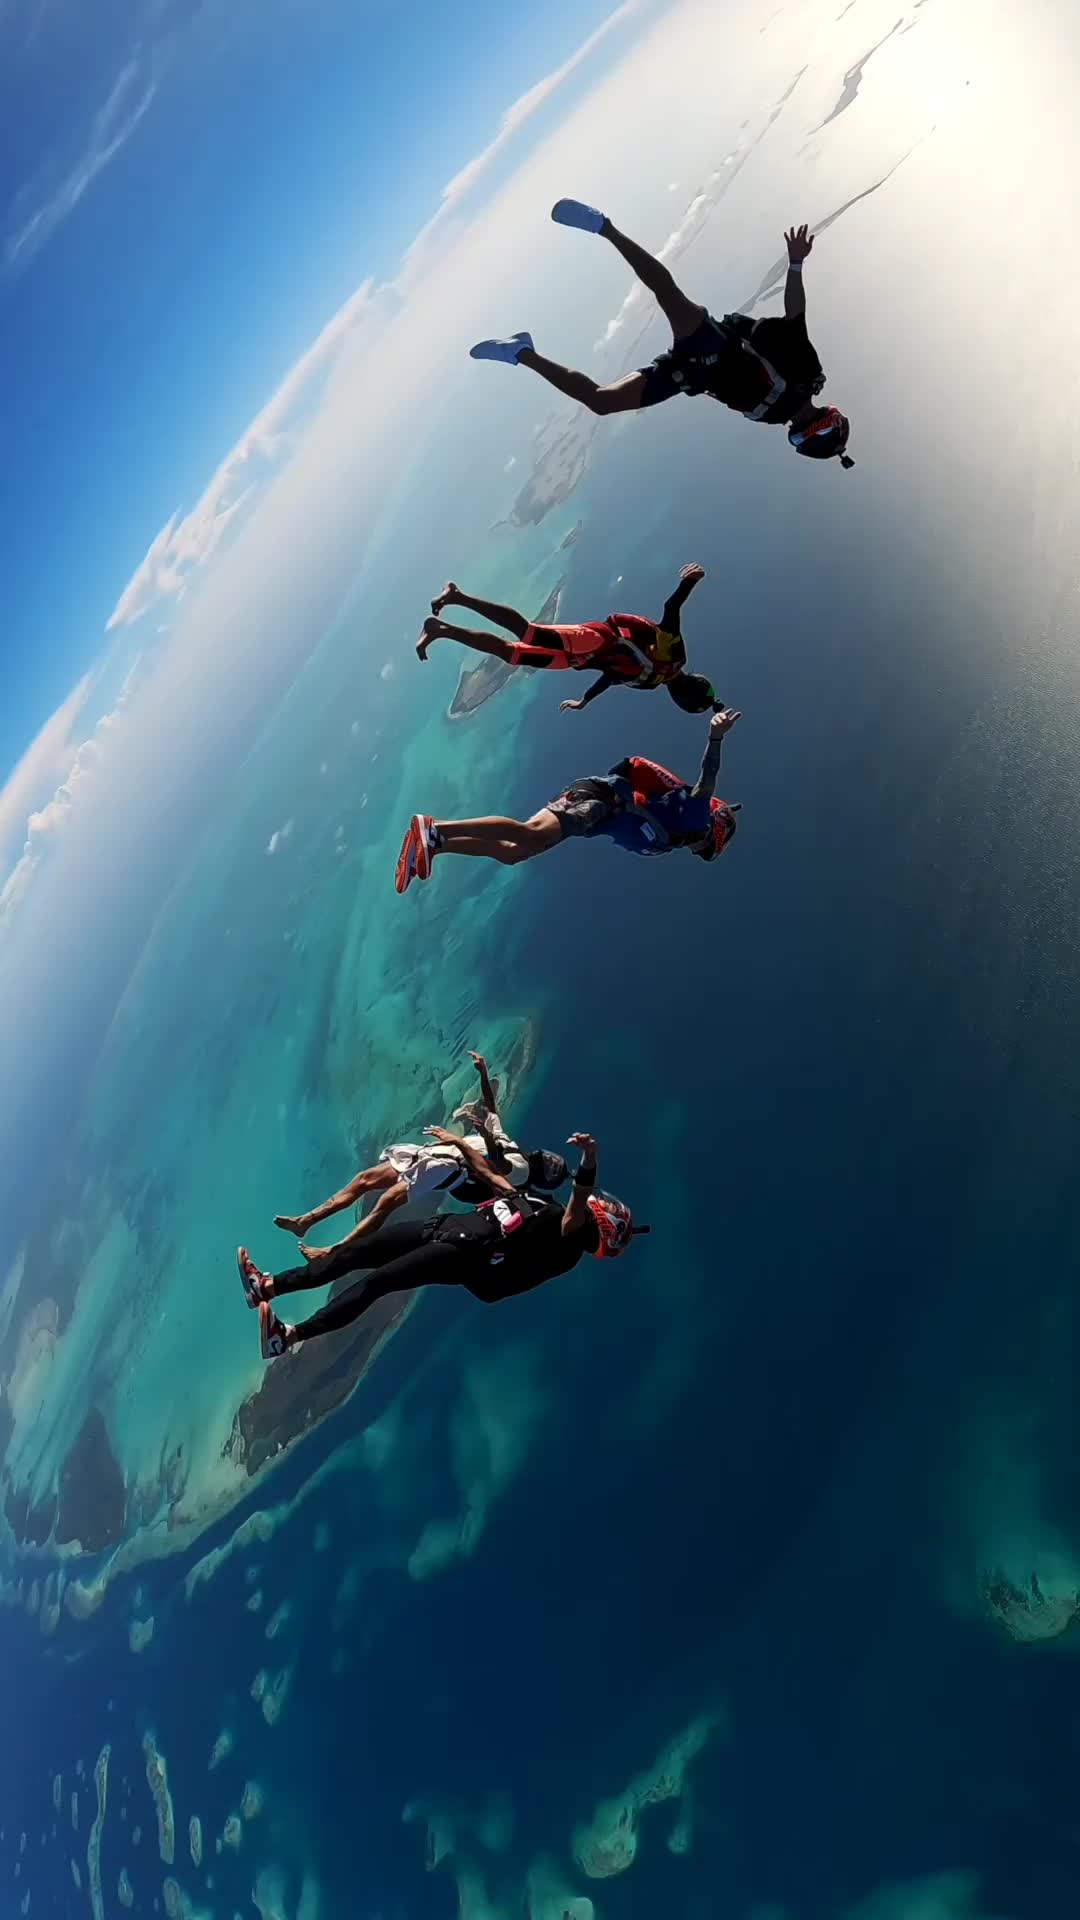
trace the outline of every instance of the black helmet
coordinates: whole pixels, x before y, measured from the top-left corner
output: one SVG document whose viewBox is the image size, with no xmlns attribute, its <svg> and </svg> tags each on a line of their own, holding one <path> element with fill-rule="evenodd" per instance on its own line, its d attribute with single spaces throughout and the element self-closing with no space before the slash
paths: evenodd
<svg viewBox="0 0 1080 1920">
<path fill-rule="evenodd" d="M 570 1176 L 570 1170 L 563 1156 L 550 1150 L 540 1149 L 525 1154 L 529 1172 L 529 1185 L 550 1192 L 562 1185 Z"/>
<path fill-rule="evenodd" d="M 703 675 L 683 671 L 667 682 L 667 689 L 671 698 L 680 709 L 689 713 L 700 713 L 718 705 L 715 692 L 709 680 Z"/>
</svg>

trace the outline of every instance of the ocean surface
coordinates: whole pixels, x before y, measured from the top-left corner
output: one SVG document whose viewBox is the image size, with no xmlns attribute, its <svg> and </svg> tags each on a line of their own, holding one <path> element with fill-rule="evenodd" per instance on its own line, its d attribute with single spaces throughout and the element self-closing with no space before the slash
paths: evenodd
<svg viewBox="0 0 1080 1920">
<path fill-rule="evenodd" d="M 520 1140 L 557 1145 L 578 1127 L 597 1133 L 603 1180 L 654 1228 L 629 1254 L 494 1310 L 437 1292 L 419 1301 L 351 1400 L 210 1530 L 113 1578 L 100 1611 L 45 1638 L 24 1610 L 0 1615 L 12 1739 L 4 1743 L 0 1913 L 85 1913 L 94 1761 L 111 1746 L 101 1885 L 111 1920 L 125 1868 L 135 1911 L 288 1920 L 660 1920 L 1039 1920 L 1073 1911 L 1080 1872 L 1080 1628 L 1026 1643 L 1004 1628 L 995 1590 L 1068 1604 L 1080 1594 L 1076 1134 L 1080 1080 L 1080 664 L 1076 651 L 1075 400 L 1038 410 L 1059 308 L 1039 309 L 1045 243 L 1070 194 L 1055 174 L 1007 283 L 962 276 L 945 330 L 941 302 L 915 298 L 901 328 L 875 301 L 872 224 L 857 286 L 813 292 L 839 403 L 851 396 L 856 473 L 818 473 L 699 402 L 601 435 L 582 487 L 533 530 L 489 529 L 513 489 L 488 480 L 451 507 L 429 474 L 391 511 L 346 607 L 237 773 L 234 807 L 170 896 L 114 1024 L 78 1148 L 79 1208 L 127 1276 L 78 1303 L 110 1392 L 117 1457 L 136 1474 L 150 1434 L 185 1435 L 191 1477 L 213 1494 L 222 1419 L 261 1364 L 230 1266 L 238 1239 L 269 1265 L 278 1251 L 271 1215 L 309 1202 L 462 1094 L 472 1045 L 499 1063 L 528 1025 L 538 1054 L 509 1115 Z M 631 861 L 607 844 L 571 844 L 523 871 L 447 860 L 402 903 L 389 892 L 393 855 L 409 812 L 529 814 L 573 778 L 638 750 L 692 776 L 705 730 L 659 696 L 613 693 L 583 715 L 559 715 L 560 681 L 522 675 L 469 720 L 445 720 L 462 655 L 440 646 L 421 672 L 410 649 L 424 602 L 445 576 L 535 611 L 561 575 L 565 619 L 660 608 L 684 560 L 709 568 L 683 619 L 692 660 L 745 715 L 726 745 L 720 791 L 743 806 L 721 866 Z M 932 190 L 979 225 L 1017 184 L 1019 161 L 964 129 L 940 134 L 930 184 L 895 188 L 886 244 L 916 259 Z M 160 1859 L 142 1742 L 148 1729 L 165 1758 L 178 1832 L 172 1869 Z M 957 332 L 978 424 L 956 425 Z M 1021 65 L 1024 136 L 1050 110 Z M 687 262 L 708 279 L 719 249 L 710 228 Z M 139 1369 L 118 1381 L 115 1354 L 138 1334 Z M 253 1782 L 238 1845 L 217 1845 Z M 44 1476 L 63 1435 L 38 1443 Z"/>
</svg>

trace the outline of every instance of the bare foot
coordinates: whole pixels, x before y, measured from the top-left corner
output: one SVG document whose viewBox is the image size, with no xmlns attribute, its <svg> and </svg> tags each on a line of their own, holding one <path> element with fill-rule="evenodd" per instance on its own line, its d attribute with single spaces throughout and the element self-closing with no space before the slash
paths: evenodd
<svg viewBox="0 0 1080 1920">
<path fill-rule="evenodd" d="M 301 1242 L 299 1250 L 307 1262 L 312 1265 L 317 1265 L 322 1261 L 328 1258 L 333 1249 L 320 1248 Z"/>
<path fill-rule="evenodd" d="M 449 581 L 431 603 L 432 615 L 439 615 L 447 605 L 455 603 L 459 596 L 459 588 L 454 582 Z"/>
<path fill-rule="evenodd" d="M 274 1220 L 275 1226 L 299 1237 L 308 1230 L 309 1222 L 306 1216 L 276 1216 Z"/>
<path fill-rule="evenodd" d="M 443 623 L 435 617 L 428 617 L 424 622 L 416 646 L 416 650 L 419 660 L 425 661 L 431 644 L 443 634 Z"/>
</svg>

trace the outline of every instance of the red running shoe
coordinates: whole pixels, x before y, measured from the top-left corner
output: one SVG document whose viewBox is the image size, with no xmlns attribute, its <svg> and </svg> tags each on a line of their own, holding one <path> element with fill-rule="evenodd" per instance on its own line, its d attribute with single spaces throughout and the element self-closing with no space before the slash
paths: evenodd
<svg viewBox="0 0 1080 1920">
<path fill-rule="evenodd" d="M 269 1302 L 264 1300 L 259 1303 L 260 1348 L 264 1361 L 284 1355 L 289 1345 L 288 1330 L 276 1316 Z"/>
<path fill-rule="evenodd" d="M 263 1284 L 264 1275 L 257 1267 L 245 1247 L 238 1247 L 237 1252 L 237 1266 L 248 1307 L 254 1310 L 264 1300 Z"/>
</svg>

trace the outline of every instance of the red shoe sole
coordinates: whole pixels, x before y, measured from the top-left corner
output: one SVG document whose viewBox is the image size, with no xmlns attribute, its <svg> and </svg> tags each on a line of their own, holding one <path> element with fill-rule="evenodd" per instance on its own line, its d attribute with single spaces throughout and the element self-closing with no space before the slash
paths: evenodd
<svg viewBox="0 0 1080 1920">
<path fill-rule="evenodd" d="M 395 890 L 399 895 L 404 894 L 416 876 L 415 849 L 415 830 L 411 821 L 402 842 L 395 869 Z"/>
<path fill-rule="evenodd" d="M 431 856 L 426 840 L 424 830 L 430 823 L 429 816 L 415 815 L 412 825 L 416 877 L 423 882 L 431 876 Z"/>
</svg>

